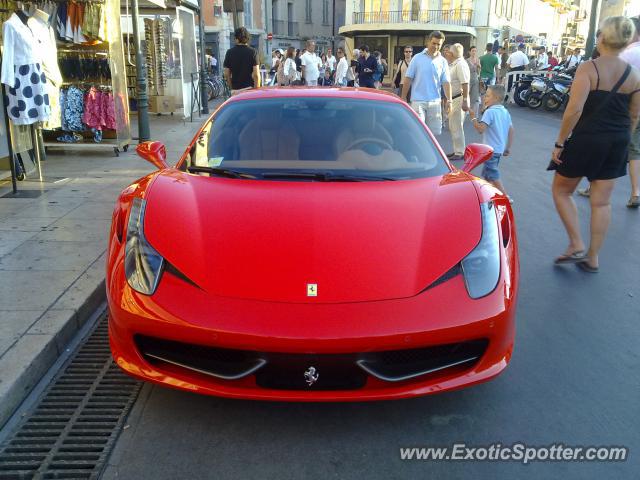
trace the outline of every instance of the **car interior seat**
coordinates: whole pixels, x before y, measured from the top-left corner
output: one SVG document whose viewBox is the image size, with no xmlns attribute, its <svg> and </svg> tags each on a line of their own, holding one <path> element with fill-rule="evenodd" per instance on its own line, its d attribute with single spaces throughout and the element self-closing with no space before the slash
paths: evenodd
<svg viewBox="0 0 640 480">
<path fill-rule="evenodd" d="M 299 160 L 300 136 L 290 121 L 282 119 L 282 111 L 280 107 L 274 108 L 262 108 L 256 111 L 255 117 L 249 121 L 241 131 L 239 137 L 239 160 Z"/>
</svg>

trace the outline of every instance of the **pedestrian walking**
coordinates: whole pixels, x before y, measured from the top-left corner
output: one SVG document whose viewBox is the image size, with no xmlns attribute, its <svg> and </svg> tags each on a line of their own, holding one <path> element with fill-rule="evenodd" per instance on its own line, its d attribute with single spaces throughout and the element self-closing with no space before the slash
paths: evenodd
<svg viewBox="0 0 640 480">
<path fill-rule="evenodd" d="M 509 55 L 504 47 L 499 47 L 498 53 L 500 60 L 500 62 L 498 74 L 497 83 L 503 83 L 505 77 L 508 72 L 508 61 Z"/>
<path fill-rule="evenodd" d="M 579 48 L 575 48 L 577 49 L 574 49 L 571 55 L 569 55 L 565 63 L 566 70 L 577 66 L 583 61 L 583 58 L 581 54 L 581 49 Z"/>
<path fill-rule="evenodd" d="M 505 87 L 501 85 L 493 85 L 488 87 L 483 100 L 485 109 L 480 122 L 473 111 L 469 113 L 475 130 L 482 134 L 482 142 L 492 147 L 494 151 L 492 158 L 483 164 L 482 177 L 501 191 L 506 195 L 507 193 L 501 179 L 499 165 L 501 158 L 509 156 L 514 136 L 514 130 L 509 112 L 502 103 L 505 96 Z"/>
<path fill-rule="evenodd" d="M 373 75 L 377 72 L 378 63 L 377 59 L 371 55 L 368 45 L 364 45 L 359 48 L 360 53 L 360 57 L 358 61 L 358 81 L 360 87 L 375 88 L 375 83 Z"/>
<path fill-rule="evenodd" d="M 541 48 L 538 50 L 538 54 L 536 60 L 536 66 L 538 70 L 542 70 L 548 68 L 549 66 L 549 58 L 546 52 L 546 48 Z"/>
<path fill-rule="evenodd" d="M 260 87 L 260 75 L 258 63 L 258 58 L 256 50 L 249 46 L 250 35 L 245 27 L 240 27 L 235 30 L 234 34 L 236 45 L 227 51 L 223 65 L 225 79 L 232 89 L 232 95 L 247 89 Z"/>
<path fill-rule="evenodd" d="M 411 88 L 411 106 L 434 134 L 439 135 L 442 130 L 441 89 L 444 90 L 446 106 L 446 115 L 451 111 L 451 88 L 448 64 L 444 57 L 439 53 L 444 42 L 445 36 L 441 31 L 434 31 L 428 36 L 427 47 L 422 52 L 414 56 L 406 73 L 401 96 L 405 101 Z"/>
<path fill-rule="evenodd" d="M 463 126 L 470 103 L 469 94 L 470 74 L 470 70 L 466 61 L 463 57 L 464 49 L 461 44 L 457 43 L 452 45 L 450 49 L 453 60 L 449 67 L 450 71 L 450 81 L 452 98 L 451 110 L 448 117 L 453 146 L 453 153 L 447 155 L 451 161 L 462 160 L 465 147 L 465 138 Z"/>
<path fill-rule="evenodd" d="M 348 83 L 348 74 L 350 70 L 349 62 L 346 56 L 344 49 L 340 46 L 336 51 L 338 60 L 335 75 L 335 86 L 346 87 Z"/>
<path fill-rule="evenodd" d="M 297 70 L 295 62 L 295 50 L 293 47 L 289 47 L 286 52 L 284 60 L 280 64 L 279 69 L 277 73 L 277 77 L 278 85 L 283 86 L 288 86 L 292 84 L 299 79 Z"/>
<path fill-rule="evenodd" d="M 410 46 L 405 46 L 403 50 L 403 57 L 397 64 L 394 70 L 394 81 L 395 93 L 400 96 L 402 92 L 402 88 L 404 83 L 404 79 L 413 55 L 413 48 Z"/>
<path fill-rule="evenodd" d="M 517 50 L 512 53 L 508 58 L 507 62 L 509 67 L 509 72 L 516 71 L 524 71 L 527 66 L 528 66 L 530 61 L 528 57 L 525 52 L 526 48 L 525 44 L 520 44 Z"/>
<path fill-rule="evenodd" d="M 631 185 L 631 195 L 627 205 L 628 208 L 640 208 L 640 188 L 639 184 L 640 178 L 640 123 L 632 134 L 629 153 L 629 173 Z M 621 53 L 620 58 L 640 71 L 640 17 L 634 17 L 630 19 L 634 23 L 635 29 L 635 36 L 629 46 Z"/>
<path fill-rule="evenodd" d="M 327 66 L 330 70 L 332 75 L 333 76 L 336 70 L 337 63 L 339 59 L 338 59 L 334 56 L 331 48 L 327 48 L 326 58 Z"/>
<path fill-rule="evenodd" d="M 382 54 L 378 51 L 374 51 L 373 55 L 376 60 L 376 69 L 374 73 L 373 72 L 374 86 L 378 90 L 381 86 L 384 73 L 385 69 L 384 65 L 382 62 Z"/>
<path fill-rule="evenodd" d="M 306 52 L 301 56 L 302 76 L 307 86 L 317 86 L 321 64 L 321 60 L 315 52 L 316 45 L 314 40 L 308 40 L 306 44 Z"/>
<path fill-rule="evenodd" d="M 497 56 L 492 53 L 493 44 L 487 42 L 485 54 L 479 58 L 481 68 L 480 77 L 481 81 L 485 88 L 490 85 L 494 85 L 497 74 L 498 68 L 500 62 Z"/>
<path fill-rule="evenodd" d="M 357 81 L 359 65 L 359 61 L 360 53 L 359 49 L 354 49 L 353 53 L 353 57 L 350 61 L 350 72 L 348 72 L 347 86 L 352 87 L 358 87 Z"/>
<path fill-rule="evenodd" d="M 469 109 L 474 111 L 477 115 L 480 102 L 479 81 L 480 83 L 480 71 L 481 67 L 477 53 L 477 49 L 475 46 L 471 46 L 467 60 L 466 59 L 470 71 L 469 92 Z"/>
<path fill-rule="evenodd" d="M 640 73 L 620 58 L 620 54 L 632 40 L 635 34 L 634 23 L 624 17 L 609 17 L 603 21 L 598 42 L 599 58 L 579 64 L 572 86 L 572 95 L 566 108 L 548 169 L 555 170 L 552 191 L 556 208 L 569 237 L 569 244 L 563 255 L 554 260 L 557 265 L 575 263 L 586 272 L 595 273 L 599 271 L 599 253 L 604 241 L 611 217 L 610 198 L 617 178 L 625 175 L 632 129 L 636 128 L 640 114 Z M 587 252 L 580 231 L 577 209 L 572 196 L 581 179 L 586 176 L 591 184 L 590 202 L 591 210 L 590 243 Z"/>
</svg>

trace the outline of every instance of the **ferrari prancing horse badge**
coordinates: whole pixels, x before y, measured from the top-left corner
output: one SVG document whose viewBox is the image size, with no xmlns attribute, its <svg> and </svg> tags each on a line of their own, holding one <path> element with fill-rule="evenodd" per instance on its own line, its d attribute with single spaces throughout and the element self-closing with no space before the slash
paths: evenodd
<svg viewBox="0 0 640 480">
<path fill-rule="evenodd" d="M 317 292 L 317 284 L 307 284 L 307 296 L 310 297 L 316 297 L 318 293 Z"/>
</svg>

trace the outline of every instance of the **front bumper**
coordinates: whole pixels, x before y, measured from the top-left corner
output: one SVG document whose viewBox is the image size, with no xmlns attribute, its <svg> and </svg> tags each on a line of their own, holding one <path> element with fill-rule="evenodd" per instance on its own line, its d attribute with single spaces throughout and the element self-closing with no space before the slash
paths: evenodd
<svg viewBox="0 0 640 480">
<path fill-rule="evenodd" d="M 461 274 L 412 298 L 372 302 L 337 304 L 295 304 L 213 297 L 172 275 L 165 273 L 155 294 L 151 297 L 140 295 L 128 286 L 118 260 L 114 261 L 108 275 L 109 328 L 112 353 L 117 364 L 132 376 L 155 383 L 204 394 L 245 399 L 296 401 L 348 401 L 398 399 L 461 388 L 489 380 L 505 369 L 511 357 L 515 331 L 515 305 L 514 272 L 504 267 L 498 287 L 492 294 L 477 300 L 468 298 Z M 469 362 L 399 381 L 387 381 L 366 372 L 363 383 L 342 388 L 323 388 L 321 383 L 294 389 L 263 382 L 257 372 L 237 379 L 219 378 L 143 354 L 138 338 L 154 338 L 206 347 L 266 353 L 272 358 L 284 358 L 283 364 L 302 358 L 301 368 L 307 360 L 321 363 L 328 357 L 359 359 L 373 352 L 410 350 L 473 341 L 485 341 L 486 345 L 477 361 Z M 320 375 L 331 375 L 331 369 L 323 372 L 318 366 Z M 301 369 L 299 375 L 302 382 L 305 370 Z"/>
</svg>

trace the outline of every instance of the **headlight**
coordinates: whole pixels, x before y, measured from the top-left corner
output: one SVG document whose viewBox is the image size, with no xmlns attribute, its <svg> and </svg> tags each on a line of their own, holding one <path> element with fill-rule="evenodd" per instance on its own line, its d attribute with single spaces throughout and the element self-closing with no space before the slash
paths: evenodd
<svg viewBox="0 0 640 480">
<path fill-rule="evenodd" d="M 485 296 L 493 291 L 497 284 L 500 274 L 500 254 L 499 237 L 497 219 L 495 212 L 495 208 L 492 202 L 481 203 L 482 231 L 482 235 L 479 243 L 469 255 L 463 259 L 461 263 L 466 287 L 470 297 L 476 299 Z"/>
<path fill-rule="evenodd" d="M 126 239 L 125 254 L 125 275 L 130 286 L 135 290 L 146 295 L 152 295 L 156 289 L 164 264 L 164 260 L 161 256 L 145 239 L 143 229 L 144 223 L 145 201 L 139 198 L 133 200 L 129 216 Z"/>
</svg>

